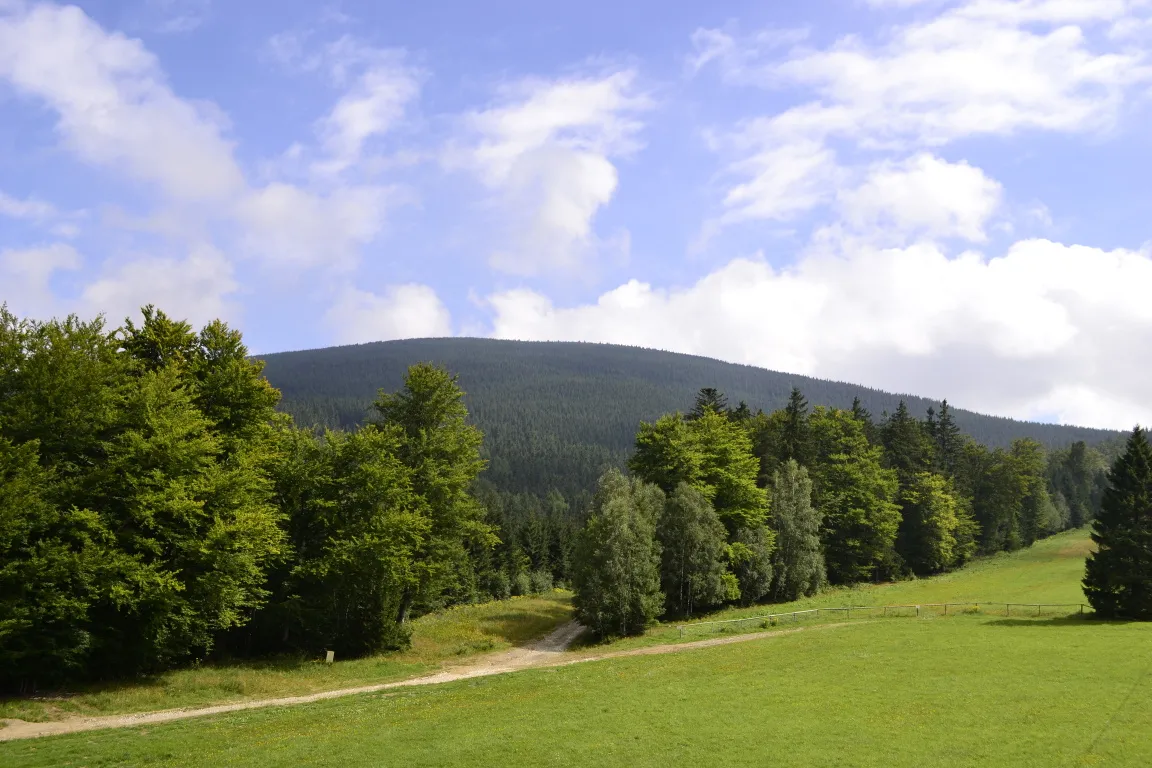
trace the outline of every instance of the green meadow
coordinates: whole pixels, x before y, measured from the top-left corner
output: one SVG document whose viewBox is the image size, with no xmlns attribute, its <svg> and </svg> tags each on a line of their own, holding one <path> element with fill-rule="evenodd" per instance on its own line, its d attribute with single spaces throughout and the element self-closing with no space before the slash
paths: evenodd
<svg viewBox="0 0 1152 768">
<path fill-rule="evenodd" d="M 1007 617 L 993 613 L 893 617 L 809 624 L 804 631 L 673 653 L 609 659 L 280 708 L 262 709 L 146 727 L 98 731 L 0 744 L 0 764 L 7 766 L 360 766 L 816 765 L 843 766 L 1142 766 L 1152 764 L 1152 625 L 1062 617 Z M 830 592 L 802 605 L 872 604 L 988 600 L 1077 603 L 1087 534 L 1074 532 L 1041 542 L 1030 550 L 983 560 L 962 571 L 935 579 Z M 667 626 L 654 628 L 648 636 L 583 650 L 616 651 L 676 630 Z"/>
<path fill-rule="evenodd" d="M 294 695 L 388 682 L 430 673 L 487 652 L 504 650 L 527 643 L 571 619 L 571 593 L 558 590 L 546 595 L 518 597 L 481 604 L 460 606 L 414 620 L 411 647 L 405 651 L 327 664 L 312 658 L 288 657 L 233 663 L 218 663 L 176 670 L 139 680 L 90 685 L 71 692 L 54 692 L 38 698 L 0 699 L 0 717 L 36 721 L 52 720 L 75 715 L 107 715 L 217 704 Z"/>
</svg>

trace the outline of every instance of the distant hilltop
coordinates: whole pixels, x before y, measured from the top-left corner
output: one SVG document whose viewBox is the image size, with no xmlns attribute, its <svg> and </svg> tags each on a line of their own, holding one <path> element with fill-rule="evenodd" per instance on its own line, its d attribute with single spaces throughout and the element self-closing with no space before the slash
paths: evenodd
<svg viewBox="0 0 1152 768">
<path fill-rule="evenodd" d="M 875 418 L 895 410 L 901 399 L 919 419 L 937 402 L 922 397 L 894 394 L 857 385 L 778 372 L 696 356 L 619 345 L 573 342 L 531 342 L 470 338 L 440 338 L 403 340 L 262 355 L 268 379 L 284 394 L 281 408 L 302 423 L 346 428 L 359 424 L 378 389 L 399 390 L 407 366 L 418 361 L 433 361 L 458 374 L 471 414 L 484 433 L 490 464 L 486 477 L 502 489 L 543 493 L 552 488 L 571 495 L 592 488 L 603 467 L 624 465 L 639 423 L 672 411 L 689 409 L 699 388 L 714 387 L 726 394 L 733 407 L 742 400 L 752 409 L 774 410 L 783 407 L 793 386 L 799 387 L 811 404 L 847 408 L 857 396 Z M 1020 421 L 954 409 L 955 421 L 963 431 L 990 447 L 1005 447 L 1015 438 L 1029 437 L 1053 449 L 1079 441 L 1095 444 L 1116 439 L 1120 433 L 1107 430 Z"/>
</svg>

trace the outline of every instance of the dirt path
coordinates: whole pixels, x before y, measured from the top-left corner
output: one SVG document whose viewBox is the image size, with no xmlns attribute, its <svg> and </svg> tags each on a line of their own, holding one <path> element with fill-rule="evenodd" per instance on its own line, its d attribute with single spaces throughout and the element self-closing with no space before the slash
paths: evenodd
<svg viewBox="0 0 1152 768">
<path fill-rule="evenodd" d="M 550 667 L 631 656 L 662 654 L 756 640 L 814 629 L 845 626 L 848 622 L 755 633 L 684 643 L 646 647 L 630 650 L 581 656 L 574 653 L 566 653 L 566 649 L 585 629 L 573 620 L 560 627 L 532 645 L 482 657 L 469 664 L 445 670 L 432 675 L 401 681 L 328 691 L 306 695 L 249 701 L 208 707 L 179 709 L 110 716 L 73 718 L 40 723 L 11 719 L 3 721 L 8 726 L 0 729 L 0 742 L 101 729 L 130 727 L 265 707 L 286 706 L 410 686 L 436 684 L 477 677 L 500 674 L 529 668 Z"/>
</svg>

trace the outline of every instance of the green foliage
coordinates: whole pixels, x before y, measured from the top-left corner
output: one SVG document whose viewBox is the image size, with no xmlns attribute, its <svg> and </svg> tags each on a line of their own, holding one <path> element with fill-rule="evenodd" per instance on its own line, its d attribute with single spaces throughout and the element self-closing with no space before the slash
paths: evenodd
<svg viewBox="0 0 1152 768">
<path fill-rule="evenodd" d="M 941 403 L 935 426 L 931 434 L 936 471 L 950 478 L 955 477 L 960 456 L 964 441 L 964 437 L 955 421 L 952 409 L 945 398 Z"/>
<path fill-rule="evenodd" d="M 811 450 L 808 417 L 808 403 L 798 387 L 794 386 L 791 391 L 788 403 L 783 410 L 784 416 L 778 453 L 776 457 L 778 463 L 794 460 L 801 464 L 809 464 Z"/>
<path fill-rule="evenodd" d="M 919 472 L 911 476 L 900 492 L 900 502 L 902 509 L 902 520 L 897 542 L 897 550 L 907 567 L 915 574 L 928 574 L 941 572 L 967 559 L 974 544 L 970 536 L 964 536 L 962 517 L 965 513 L 949 485 L 948 481 L 939 475 L 928 472 Z"/>
<path fill-rule="evenodd" d="M 930 470 L 933 464 L 933 450 L 931 437 L 923 424 L 912 417 L 905 402 L 901 400 L 896 411 L 880 426 L 880 438 L 884 449 L 885 465 L 896 470 L 902 482 L 909 482 L 911 477 L 918 473 Z"/>
<path fill-rule="evenodd" d="M 1091 537 L 1098 549 L 1087 558 L 1083 584 L 1085 595 L 1097 614 L 1105 618 L 1152 620 L 1152 452 L 1145 431 L 1137 427 L 1130 436 L 1125 452 L 1113 465 L 1109 474 L 1110 488 L 1105 492 L 1100 512 L 1093 524 Z"/>
<path fill-rule="evenodd" d="M 421 512 L 427 519 L 427 532 L 413 556 L 417 579 L 405 589 L 398 610 L 398 619 L 403 624 L 413 603 L 425 608 L 436 606 L 446 591 L 465 587 L 460 577 L 469 567 L 466 542 L 474 539 L 488 546 L 496 541 L 491 529 L 483 522 L 484 510 L 468 491 L 486 464 L 480 453 L 483 438 L 479 429 L 468 422 L 468 412 L 455 376 L 432 364 L 420 363 L 410 367 L 402 389 L 392 395 L 381 390 L 373 406 L 377 414 L 376 424 L 383 429 L 397 429 L 404 439 L 398 442 L 398 458 L 410 469 L 413 492 L 424 502 Z"/>
<path fill-rule="evenodd" d="M 676 414 L 666 415 L 653 424 L 642 423 L 636 438 L 636 451 L 628 465 L 635 475 L 671 494 L 680 483 L 686 483 L 705 495 L 729 530 L 763 525 L 768 511 L 768 499 L 765 491 L 757 486 L 759 463 L 752 453 L 752 442 L 742 425 L 706 407 L 700 416 L 689 421 Z"/>
<path fill-rule="evenodd" d="M 1066 508 L 1067 519 L 1062 521 L 1065 527 L 1079 527 L 1093 520 L 1099 509 L 1107 485 L 1108 461 L 1101 453 L 1088 446 L 1082 441 L 1077 441 L 1068 448 L 1051 452 L 1048 472 L 1054 498 L 1057 494 Z"/>
<path fill-rule="evenodd" d="M 776 544 L 773 559 L 774 582 L 772 592 L 774 599 L 787 601 L 814 594 L 828 582 L 820 538 L 821 516 L 812 505 L 812 483 L 807 469 L 790 459 L 774 476 L 772 486 L 772 524 L 776 534 Z"/>
<path fill-rule="evenodd" d="M 775 543 L 775 533 L 765 525 L 748 527 L 741 527 L 732 535 L 727 554 L 729 570 L 734 578 L 734 585 L 730 579 L 727 591 L 727 600 L 740 600 L 742 605 L 749 605 L 765 598 L 770 592 L 773 579 L 772 555 Z"/>
<path fill-rule="evenodd" d="M 701 389 L 697 394 L 694 406 L 686 418 L 693 419 L 700 418 L 707 411 L 727 416 L 729 409 L 727 399 L 722 392 L 713 387 L 707 387 Z"/>
<path fill-rule="evenodd" d="M 894 546 L 900 522 L 900 508 L 895 502 L 899 487 L 896 471 L 882 467 L 882 451 L 868 443 L 863 426 L 850 412 L 817 407 L 810 420 L 815 456 L 812 471 L 814 504 L 823 521 L 821 535 L 829 580 L 834 583 L 848 583 L 892 576 L 898 568 Z"/>
<path fill-rule="evenodd" d="M 58 642 L 58 653 L 45 646 L 40 653 L 56 655 L 60 671 L 84 667 L 110 674 L 152 670 L 211 649 L 218 634 L 241 623 L 264 599 L 267 566 L 283 552 L 278 510 L 270 502 L 271 489 L 261 463 L 268 457 L 256 440 L 225 447 L 226 440 L 196 404 L 200 386 L 191 369 L 200 351 L 186 324 L 170 322 L 162 313 L 148 313 L 143 327 L 108 333 L 101 321 L 21 322 L 0 310 L 0 436 L 22 456 L 32 450 L 44 472 L 37 481 L 36 502 L 16 511 L 11 527 L 24 532 L 23 552 L 5 565 L 57 574 L 44 584 L 44 609 L 67 605 L 70 627 L 46 613 L 24 621 L 24 632 L 68 634 L 73 640 Z"/>
<path fill-rule="evenodd" d="M 39 466 L 36 441 L 17 446 L 0 436 L 0 686 L 58 682 L 84 665 L 91 642 L 89 608 L 101 584 L 103 555 L 107 532 L 98 516 L 88 511 L 72 510 L 63 513 L 46 499 L 51 481 L 50 473 Z"/>
<path fill-rule="evenodd" d="M 419 581 L 414 558 L 431 530 L 423 500 L 413 491 L 413 472 L 399 457 L 403 436 L 398 427 L 368 427 L 352 433 L 327 432 L 321 440 L 299 429 L 284 436 L 285 460 L 277 476 L 279 493 L 292 513 L 289 528 L 296 556 L 278 598 L 263 621 L 278 620 L 275 628 L 289 647 L 313 653 L 326 649 L 336 650 L 341 656 L 366 654 L 403 646 L 407 641 L 407 630 L 400 625 L 399 609 L 404 595 Z"/>
<path fill-rule="evenodd" d="M 660 590 L 660 548 L 655 538 L 656 524 L 662 512 L 665 496 L 659 488 L 636 479 L 628 479 L 615 470 L 610 470 L 601 478 L 590 517 L 578 540 L 573 575 L 574 601 L 577 617 L 601 636 L 626 635 L 641 632 L 663 610 L 664 596 Z"/>
<path fill-rule="evenodd" d="M 704 496 L 686 483 L 681 483 L 667 499 L 663 513 L 656 527 L 656 535 L 661 545 L 661 584 L 666 597 L 668 611 L 676 615 L 691 616 L 693 611 L 719 604 L 726 599 L 728 592 L 724 581 L 725 569 L 726 531 L 714 509 Z"/>
<path fill-rule="evenodd" d="M 93 606 L 93 618 L 103 627 L 93 647 L 93 659 L 103 670 L 157 669 L 189 655 L 209 652 L 217 633 L 237 625 L 264 600 L 265 564 L 283 550 L 278 510 L 270 503 L 271 488 L 265 477 L 242 455 L 224 461 L 219 439 L 211 433 L 209 421 L 196 409 L 175 365 L 142 374 L 125 393 L 120 422 L 105 446 L 105 461 L 91 473 L 88 499 L 116 540 L 114 568 L 117 584 Z"/>
</svg>

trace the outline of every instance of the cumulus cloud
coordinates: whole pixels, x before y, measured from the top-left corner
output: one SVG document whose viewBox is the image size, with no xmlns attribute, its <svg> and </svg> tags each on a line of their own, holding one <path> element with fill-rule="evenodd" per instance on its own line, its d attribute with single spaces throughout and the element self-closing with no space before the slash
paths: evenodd
<svg viewBox="0 0 1152 768">
<path fill-rule="evenodd" d="M 188 201 L 215 200 L 235 194 L 243 185 L 243 177 L 233 158 L 231 144 L 224 137 L 225 122 L 216 108 L 180 99 L 172 92 L 154 56 L 137 40 L 104 30 L 78 7 L 37 4 L 0 15 L 0 77 L 9 80 L 19 92 L 45 100 L 58 114 L 57 130 L 69 148 L 88 161 L 123 172 L 140 181 L 153 184 L 171 197 Z"/>
<path fill-rule="evenodd" d="M 331 329 L 338 343 L 364 343 L 374 341 L 408 338 L 441 337 L 451 335 L 450 313 L 431 287 L 418 284 L 404 284 L 386 287 L 382 295 L 353 288 L 346 288 L 325 315 L 325 322 Z"/>
<path fill-rule="evenodd" d="M 618 171 L 611 159 L 636 151 L 642 124 L 637 116 L 651 105 L 649 98 L 636 91 L 634 71 L 625 70 L 598 77 L 523 81 L 504 88 L 498 105 L 468 115 L 465 122 L 472 141 L 452 145 L 444 157 L 449 168 L 467 169 L 498 196 L 509 235 L 491 257 L 492 265 L 507 272 L 531 274 L 553 270 L 571 270 L 582 265 L 606 243 L 594 231 L 593 223 L 597 212 L 611 201 L 618 184 Z"/>
<path fill-rule="evenodd" d="M 842 219 L 851 226 L 880 233 L 925 236 L 930 238 L 953 237 L 978 242 L 986 241 L 985 226 L 1001 202 L 1003 189 L 998 182 L 986 176 L 982 170 L 963 163 L 950 163 L 927 153 L 920 153 L 902 162 L 883 161 L 870 169 L 866 179 L 858 186 L 841 190 L 838 196 Z"/>
<path fill-rule="evenodd" d="M 1061 421 L 1129 429 L 1132 419 L 1152 420 L 1145 384 L 1152 368 L 1131 350 L 1152 343 L 1152 253 L 1120 250 L 1110 252 L 1034 239 L 1021 242 L 994 259 L 971 251 L 951 259 L 935 245 L 815 251 L 794 266 L 780 271 L 760 258 L 735 260 L 691 285 L 670 291 L 634 280 L 602 295 L 594 304 L 558 308 L 542 294 L 527 290 L 506 291 L 487 297 L 494 316 L 493 335 L 500 338 L 615 342 L 705 355 L 730 361 L 949 399 L 963 406 L 1027 419 L 1053 414 Z"/>
</svg>

